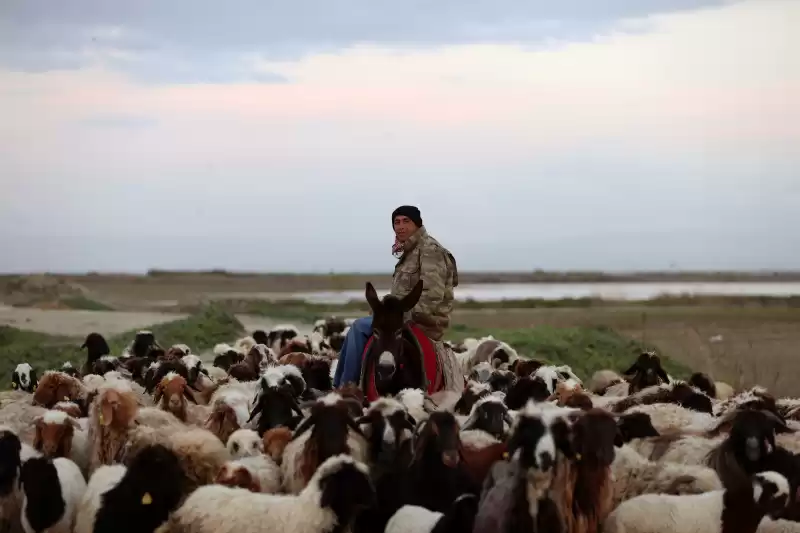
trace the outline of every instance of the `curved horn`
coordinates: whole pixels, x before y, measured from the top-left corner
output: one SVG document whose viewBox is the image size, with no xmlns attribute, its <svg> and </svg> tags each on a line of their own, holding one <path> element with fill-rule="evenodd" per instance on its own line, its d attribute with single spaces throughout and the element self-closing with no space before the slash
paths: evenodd
<svg viewBox="0 0 800 533">
<path fill-rule="evenodd" d="M 262 402 L 257 402 L 254 406 L 251 412 L 249 417 L 248 422 L 251 422 L 256 415 L 262 411 L 263 407 Z"/>
<path fill-rule="evenodd" d="M 300 424 L 296 429 L 291 439 L 292 440 L 296 440 L 300 436 L 311 428 L 315 421 L 315 416 L 311 415 L 303 420 Z"/>
</svg>

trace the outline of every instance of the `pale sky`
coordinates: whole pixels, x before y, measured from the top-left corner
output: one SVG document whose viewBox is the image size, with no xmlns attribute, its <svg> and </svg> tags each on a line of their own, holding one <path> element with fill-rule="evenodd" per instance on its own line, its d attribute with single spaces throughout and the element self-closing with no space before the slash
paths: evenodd
<svg viewBox="0 0 800 533">
<path fill-rule="evenodd" d="M 399 204 L 418 204 L 429 231 L 454 253 L 462 270 L 599 269 L 800 269 L 800 3 L 796 0 L 562 0 L 558 2 L 530 0 L 316 0 L 288 1 L 136 0 L 3 0 L 0 13 L 0 271 L 143 271 L 150 267 L 276 271 L 374 271 L 392 268 L 390 212 Z"/>
</svg>

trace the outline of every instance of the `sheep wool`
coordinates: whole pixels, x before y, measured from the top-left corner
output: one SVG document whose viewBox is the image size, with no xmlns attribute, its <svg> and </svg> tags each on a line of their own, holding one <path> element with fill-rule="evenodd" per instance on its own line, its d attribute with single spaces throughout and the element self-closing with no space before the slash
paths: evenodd
<svg viewBox="0 0 800 533">
<path fill-rule="evenodd" d="M 126 467 L 120 464 L 100 466 L 90 478 L 87 488 L 78 506 L 75 523 L 74 533 L 93 533 L 95 519 L 102 502 L 101 496 L 116 486 L 122 479 L 127 471 Z"/>
<path fill-rule="evenodd" d="M 298 495 L 279 495 L 256 493 L 243 489 L 211 485 L 199 488 L 188 497 L 182 506 L 171 515 L 167 529 L 171 533 L 275 533 L 279 532 L 304 533 L 322 533 L 332 531 L 335 526 L 345 527 L 347 524 L 338 524 L 337 514 L 330 508 L 321 506 L 325 494 L 319 483 L 322 479 L 333 474 L 344 465 L 353 466 L 362 478 L 362 482 L 369 483 L 366 465 L 354 462 L 350 457 L 340 455 L 326 460 L 318 469 L 306 488 Z M 350 486 L 329 487 L 329 490 L 362 492 L 354 483 L 354 477 L 350 476 Z"/>
<path fill-rule="evenodd" d="M 625 444 L 616 450 L 615 458 L 612 464 L 612 472 L 614 480 L 614 503 L 615 507 L 624 501 L 643 494 L 653 493 L 676 494 L 699 494 L 722 489 L 722 484 L 716 472 L 708 467 L 696 465 L 686 465 L 664 462 L 657 463 L 649 461 Z"/>
<path fill-rule="evenodd" d="M 24 533 L 71 533 L 76 512 L 87 486 L 79 467 L 69 459 L 61 457 L 54 459 L 50 465 L 49 460 L 42 458 L 31 459 L 24 464 L 20 475 L 22 488 L 21 522 Z M 46 524 L 54 519 L 54 523 Z M 50 472 L 56 473 L 54 477 Z M 60 490 L 60 495 L 55 494 Z"/>
<path fill-rule="evenodd" d="M 424 507 L 412 505 L 403 505 L 391 518 L 387 524 L 384 533 L 429 533 L 444 515 L 441 513 L 431 511 Z"/>
</svg>

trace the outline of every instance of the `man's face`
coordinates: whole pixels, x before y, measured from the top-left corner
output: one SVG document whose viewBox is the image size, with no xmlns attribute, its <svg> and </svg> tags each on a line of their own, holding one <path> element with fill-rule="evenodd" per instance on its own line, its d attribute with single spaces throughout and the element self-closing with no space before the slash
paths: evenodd
<svg viewBox="0 0 800 533">
<path fill-rule="evenodd" d="M 401 242 L 405 242 L 417 230 L 417 226 L 407 216 L 398 216 L 394 218 L 394 231 L 398 240 Z"/>
</svg>

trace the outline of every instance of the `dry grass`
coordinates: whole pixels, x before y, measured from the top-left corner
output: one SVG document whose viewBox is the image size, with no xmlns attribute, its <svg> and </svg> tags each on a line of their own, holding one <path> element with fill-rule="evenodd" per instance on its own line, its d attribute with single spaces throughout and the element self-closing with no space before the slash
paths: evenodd
<svg viewBox="0 0 800 533">
<path fill-rule="evenodd" d="M 654 346 L 673 359 L 697 370 L 704 371 L 735 386 L 745 386 L 758 383 L 785 395 L 800 396 L 793 384 L 800 368 L 800 310 L 795 299 L 746 299 L 742 301 L 706 298 L 683 302 L 679 297 L 636 305 L 607 302 L 507 302 L 500 308 L 475 308 L 485 304 L 463 304 L 454 314 L 451 336 L 457 336 L 475 328 L 491 331 L 501 339 L 505 329 L 518 331 L 535 326 L 590 328 L 601 326 L 612 329 L 628 338 Z M 237 300 L 236 293 L 255 298 L 280 297 L 280 292 L 360 289 L 368 279 L 380 287 L 388 287 L 390 275 L 350 274 L 312 275 L 284 274 L 172 273 L 155 272 L 147 276 L 111 275 L 57 276 L 70 288 L 69 297 L 74 298 L 76 292 L 82 299 L 78 307 L 89 307 L 93 301 L 120 310 L 180 310 L 190 312 L 198 311 L 209 297 L 224 299 L 217 304 L 230 312 L 247 313 L 306 323 L 325 314 L 360 316 L 366 314 L 366 306 L 358 303 L 338 308 L 305 304 L 301 302 L 268 302 L 264 300 Z M 536 273 L 518 274 L 462 273 L 461 283 L 512 281 L 542 281 L 559 274 Z M 591 281 L 592 273 L 577 274 L 559 278 L 563 281 Z M 0 295 L 5 294 L 4 289 L 16 279 L 0 276 Z M 793 279 L 790 274 L 757 278 L 784 280 Z M 719 281 L 724 277 L 712 273 L 705 276 Z M 51 284 L 44 284 L 46 296 L 50 297 Z M 721 342 L 709 341 L 716 336 L 721 336 Z"/>
<path fill-rule="evenodd" d="M 693 306 L 682 308 L 625 308 L 488 310 L 455 311 L 453 319 L 455 323 L 470 327 L 511 329 L 525 328 L 543 325 L 558 327 L 608 327 L 628 337 L 654 346 L 660 351 L 697 371 L 704 371 L 735 386 L 747 386 L 758 383 L 782 395 L 800 396 L 795 378 L 800 372 L 800 309 L 701 307 Z M 717 343 L 710 340 L 717 335 L 723 339 Z"/>
</svg>

